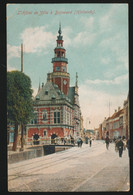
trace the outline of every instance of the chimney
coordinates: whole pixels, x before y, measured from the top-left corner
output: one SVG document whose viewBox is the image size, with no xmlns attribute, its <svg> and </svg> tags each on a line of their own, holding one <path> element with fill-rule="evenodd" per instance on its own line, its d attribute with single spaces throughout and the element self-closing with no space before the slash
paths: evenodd
<svg viewBox="0 0 133 195">
<path fill-rule="evenodd" d="M 116 108 L 115 110 L 115 114 L 117 112 Z"/>
<path fill-rule="evenodd" d="M 44 84 L 43 82 L 42 85 L 42 89 L 44 85 Z"/>
<path fill-rule="evenodd" d="M 119 112 L 121 108 L 121 107 L 119 105 L 118 110 Z"/>
</svg>

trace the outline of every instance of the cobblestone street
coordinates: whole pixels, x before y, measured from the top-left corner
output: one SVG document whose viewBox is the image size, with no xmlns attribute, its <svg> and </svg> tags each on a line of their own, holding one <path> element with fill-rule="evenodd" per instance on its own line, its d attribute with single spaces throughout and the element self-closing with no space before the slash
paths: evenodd
<svg viewBox="0 0 133 195">
<path fill-rule="evenodd" d="M 100 141 L 94 140 L 92 143 L 92 147 L 89 146 L 89 144 L 83 144 L 82 148 L 74 147 L 70 149 L 60 152 L 45 156 L 19 162 L 18 163 L 8 164 L 8 191 L 13 192 L 50 192 L 75 192 L 79 191 L 83 192 L 104 191 L 128 191 L 130 187 L 129 180 L 129 163 L 128 152 L 127 150 L 123 151 L 123 155 L 121 159 L 115 149 L 114 143 L 111 143 L 107 151 L 104 141 Z"/>
</svg>

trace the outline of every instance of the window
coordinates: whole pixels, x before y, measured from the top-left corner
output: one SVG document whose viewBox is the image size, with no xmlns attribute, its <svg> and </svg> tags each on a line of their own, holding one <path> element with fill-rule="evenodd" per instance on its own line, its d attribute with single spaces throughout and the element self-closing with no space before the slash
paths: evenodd
<svg viewBox="0 0 133 195">
<path fill-rule="evenodd" d="M 57 66 L 55 69 L 56 71 L 60 71 L 60 67 Z"/>
<path fill-rule="evenodd" d="M 52 99 L 56 99 L 56 97 L 53 93 L 52 98 Z"/>
<path fill-rule="evenodd" d="M 37 124 L 37 113 L 35 113 L 34 116 L 34 124 Z"/>
<path fill-rule="evenodd" d="M 65 72 L 65 66 L 63 66 L 62 69 L 63 72 Z"/>
<path fill-rule="evenodd" d="M 113 129 L 119 128 L 119 122 L 117 121 L 118 122 L 114 122 L 113 125 Z"/>
<path fill-rule="evenodd" d="M 47 120 L 47 111 L 45 110 L 43 110 L 42 115 L 42 120 L 45 121 Z"/>
<path fill-rule="evenodd" d="M 69 111 L 67 111 L 67 124 L 69 124 Z"/>
<path fill-rule="evenodd" d="M 11 143 L 14 142 L 14 133 L 12 131 L 10 134 L 10 141 Z"/>
<path fill-rule="evenodd" d="M 35 117 L 31 120 L 31 124 L 37 124 L 37 113 L 35 111 L 34 116 Z"/>
<path fill-rule="evenodd" d="M 54 123 L 60 123 L 60 112 L 54 112 Z"/>
<path fill-rule="evenodd" d="M 44 134 L 45 137 L 47 135 L 47 131 L 45 129 Z"/>
<path fill-rule="evenodd" d="M 123 125 L 123 117 L 121 117 L 120 120 L 120 126 Z"/>
<path fill-rule="evenodd" d="M 48 89 L 46 89 L 45 94 L 46 95 L 48 95 Z"/>
</svg>

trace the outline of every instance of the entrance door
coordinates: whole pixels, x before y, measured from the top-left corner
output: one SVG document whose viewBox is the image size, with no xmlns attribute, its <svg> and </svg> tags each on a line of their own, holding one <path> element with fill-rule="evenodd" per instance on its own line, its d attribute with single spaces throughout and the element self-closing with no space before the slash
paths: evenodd
<svg viewBox="0 0 133 195">
<path fill-rule="evenodd" d="M 56 134 L 52 134 L 51 137 L 51 144 L 55 144 L 55 138 L 58 137 Z"/>
<path fill-rule="evenodd" d="M 34 145 L 38 145 L 39 144 L 39 140 L 37 139 L 39 139 L 39 135 L 37 133 L 33 135 L 33 138 L 34 142 L 33 140 Z"/>
</svg>

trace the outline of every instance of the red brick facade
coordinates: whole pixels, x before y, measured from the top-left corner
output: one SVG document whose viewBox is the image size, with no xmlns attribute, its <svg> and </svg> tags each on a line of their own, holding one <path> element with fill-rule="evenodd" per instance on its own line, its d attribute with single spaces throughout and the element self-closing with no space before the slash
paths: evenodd
<svg viewBox="0 0 133 195">
<path fill-rule="evenodd" d="M 38 92 L 35 98 L 34 103 L 34 117 L 31 121 L 31 123 L 27 125 L 27 134 L 28 140 L 32 142 L 35 134 L 37 134 L 40 140 L 47 140 L 51 141 L 54 137 L 63 138 L 69 138 L 74 136 L 75 134 L 74 132 L 80 131 L 80 108 L 78 102 L 78 87 L 71 87 L 74 88 L 70 90 L 70 80 L 69 73 L 67 73 L 67 65 L 68 61 L 65 57 L 65 53 L 66 51 L 63 47 L 63 42 L 61 34 L 61 29 L 59 29 L 59 35 L 57 41 L 57 46 L 54 50 L 54 58 L 52 58 L 53 68 L 53 72 L 48 74 L 47 82 Z M 76 90 L 76 99 L 75 96 L 75 88 Z M 69 97 L 68 94 L 69 90 L 70 92 Z"/>
</svg>

